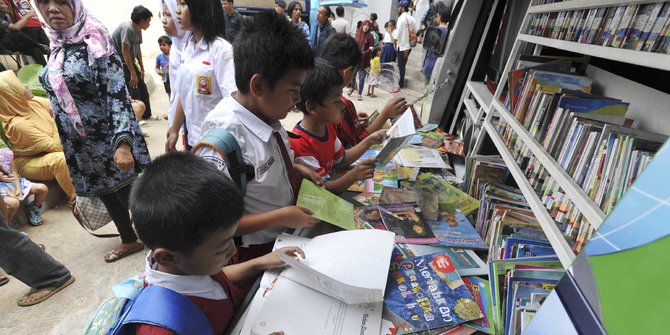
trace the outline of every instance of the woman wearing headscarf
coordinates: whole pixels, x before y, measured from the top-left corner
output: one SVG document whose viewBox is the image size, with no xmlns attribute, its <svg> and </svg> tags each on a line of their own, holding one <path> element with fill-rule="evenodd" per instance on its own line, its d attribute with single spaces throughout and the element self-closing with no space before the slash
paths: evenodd
<svg viewBox="0 0 670 335">
<path fill-rule="evenodd" d="M 106 254 L 105 261 L 112 262 L 143 249 L 143 244 L 139 242 L 131 224 L 128 209 L 128 201 L 131 185 L 143 167 L 151 161 L 138 123 L 133 113 L 130 99 L 123 76 L 123 64 L 115 49 L 108 32 L 99 21 L 90 15 L 80 0 L 35 0 L 45 22 L 50 27 L 51 41 L 51 52 L 47 67 L 40 79 L 50 99 L 71 177 L 78 196 L 99 197 L 105 205 L 121 236 L 121 244 Z"/>
<path fill-rule="evenodd" d="M 162 16 L 161 21 L 165 32 L 171 39 L 173 44 L 170 50 L 169 79 L 171 77 L 170 84 L 171 93 L 169 101 L 168 124 L 171 127 L 175 112 L 178 99 L 177 94 L 178 90 L 176 86 L 177 84 L 177 74 L 181 63 L 183 50 L 188 41 L 187 32 L 181 29 L 180 25 L 175 23 L 176 17 L 177 0 L 162 0 L 161 3 Z"/>
<path fill-rule="evenodd" d="M 356 40 L 358 44 L 363 56 L 361 66 L 358 73 L 358 101 L 362 100 L 362 93 L 364 86 L 366 75 L 368 70 L 370 66 L 371 55 L 372 49 L 374 46 L 374 38 L 370 32 L 370 21 L 364 20 L 361 25 L 360 29 L 356 32 Z M 355 86 L 353 81 L 351 87 Z"/>
<path fill-rule="evenodd" d="M 27 179 L 46 180 L 56 180 L 67 196 L 70 202 L 75 196 L 75 191 L 70 177 L 57 128 L 51 113 L 51 108 L 47 99 L 36 97 L 29 98 L 25 93 L 26 88 L 22 85 L 12 71 L 0 72 L 0 107 L 0 119 L 2 127 L 14 155 L 13 165 L 17 173 Z"/>
</svg>

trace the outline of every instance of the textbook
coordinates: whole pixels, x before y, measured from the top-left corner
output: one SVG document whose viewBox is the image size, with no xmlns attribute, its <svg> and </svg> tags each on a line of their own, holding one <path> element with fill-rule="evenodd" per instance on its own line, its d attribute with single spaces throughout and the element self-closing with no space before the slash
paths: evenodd
<svg viewBox="0 0 670 335">
<path fill-rule="evenodd" d="M 403 334 L 454 325 L 484 317 L 478 304 L 471 295 L 457 271 L 449 256 L 442 254 L 434 254 L 408 258 L 404 258 L 399 251 L 394 251 L 387 283 L 385 299 L 385 312 L 391 320 L 398 323 L 400 327 L 398 334 Z"/>
<path fill-rule="evenodd" d="M 351 230 L 355 229 L 355 224 L 353 218 L 354 211 L 352 204 L 345 200 L 330 192 L 324 188 L 316 185 L 307 179 L 303 179 L 299 193 L 296 205 L 310 210 L 313 216 L 317 218 L 347 230 Z"/>
</svg>

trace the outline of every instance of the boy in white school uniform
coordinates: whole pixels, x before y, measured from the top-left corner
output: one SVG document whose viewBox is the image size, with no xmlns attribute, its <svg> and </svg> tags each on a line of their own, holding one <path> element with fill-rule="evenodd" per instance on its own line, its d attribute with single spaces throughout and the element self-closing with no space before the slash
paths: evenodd
<svg viewBox="0 0 670 335">
<path fill-rule="evenodd" d="M 309 211 L 293 205 L 299 188 L 298 173 L 313 180 L 321 180 L 313 170 L 299 164 L 293 164 L 293 153 L 290 148 L 287 133 L 279 123 L 300 99 L 300 89 L 314 63 L 314 54 L 301 32 L 284 18 L 272 12 L 258 14 L 244 23 L 234 46 L 235 79 L 239 91 L 222 100 L 207 116 L 202 125 L 202 136 L 206 135 L 210 129 L 223 128 L 233 134 L 242 150 L 245 163 L 253 166 L 255 176 L 246 186 L 244 200 L 244 213 L 236 232 L 238 247 L 237 262 L 242 262 L 271 251 L 275 237 L 288 228 L 314 227 L 319 221 Z M 215 164 L 224 174 L 229 175 L 226 164 L 217 152 L 209 147 L 202 147 L 195 154 Z"/>
</svg>

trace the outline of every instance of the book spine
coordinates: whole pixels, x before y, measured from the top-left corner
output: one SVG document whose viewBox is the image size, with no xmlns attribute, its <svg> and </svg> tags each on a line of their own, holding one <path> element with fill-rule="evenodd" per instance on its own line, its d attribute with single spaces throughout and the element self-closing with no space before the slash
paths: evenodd
<svg viewBox="0 0 670 335">
<path fill-rule="evenodd" d="M 616 11 L 614 16 L 603 37 L 602 46 L 609 46 L 618 26 L 621 21 L 626 8 L 626 6 L 619 6 Z"/>
<path fill-rule="evenodd" d="M 644 51 L 650 51 L 655 46 L 661 32 L 666 25 L 670 17 L 670 3 L 665 3 L 654 23 L 647 39 L 645 40 L 641 50 Z"/>
<path fill-rule="evenodd" d="M 623 17 L 612 42 L 611 46 L 617 48 L 621 47 L 624 40 L 631 26 L 633 18 L 634 18 L 636 13 L 639 6 L 635 5 L 631 5 L 627 7 Z"/>
</svg>

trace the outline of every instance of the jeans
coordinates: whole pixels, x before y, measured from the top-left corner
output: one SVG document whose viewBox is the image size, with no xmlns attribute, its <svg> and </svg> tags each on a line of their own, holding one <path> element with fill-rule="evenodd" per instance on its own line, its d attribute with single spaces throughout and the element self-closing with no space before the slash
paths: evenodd
<svg viewBox="0 0 670 335">
<path fill-rule="evenodd" d="M 108 212 L 112 218 L 119 232 L 123 244 L 131 243 L 137 241 L 137 237 L 131 223 L 129 212 L 129 197 L 132 185 L 128 185 L 118 190 L 114 193 L 100 195 L 99 197 L 104 204 Z"/>
<path fill-rule="evenodd" d="M 367 73 L 366 69 L 360 69 L 358 72 L 358 82 L 359 80 L 358 89 L 358 95 L 360 96 L 362 95 L 363 87 L 364 89 L 365 80 Z"/>
<path fill-rule="evenodd" d="M 0 266 L 9 274 L 33 289 L 38 290 L 57 287 L 69 279 L 71 275 L 68 269 L 63 265 L 54 259 L 26 236 L 6 224 L 4 217 L 0 216 Z"/>
<path fill-rule="evenodd" d="M 404 51 L 400 51 L 399 48 L 397 54 L 399 73 L 400 78 L 399 81 L 399 87 L 402 88 L 405 86 L 405 74 L 406 66 L 411 49 L 409 49 L 409 51 L 406 57 Z"/>
<path fill-rule="evenodd" d="M 133 89 L 130 86 L 130 72 L 127 65 L 123 67 L 124 72 L 124 76 L 127 88 L 130 95 L 132 99 L 136 99 L 142 101 L 146 108 L 142 118 L 146 119 L 150 118 L 152 114 L 151 109 L 150 100 L 147 86 L 142 78 L 141 71 L 135 66 L 133 66 L 138 79 L 137 87 Z"/>
</svg>

